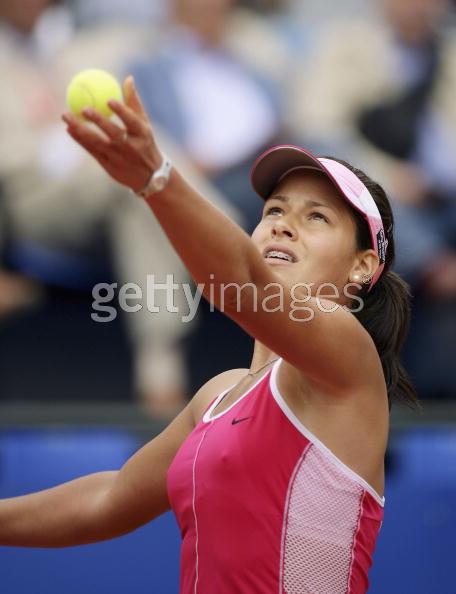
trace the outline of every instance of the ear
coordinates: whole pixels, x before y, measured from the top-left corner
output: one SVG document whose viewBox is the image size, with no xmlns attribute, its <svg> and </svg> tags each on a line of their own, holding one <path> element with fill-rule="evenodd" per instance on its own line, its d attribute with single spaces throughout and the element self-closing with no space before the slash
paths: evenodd
<svg viewBox="0 0 456 594">
<path fill-rule="evenodd" d="M 358 253 L 353 266 L 350 271 L 349 276 L 349 282 L 356 283 L 362 283 L 364 278 L 367 276 L 372 278 L 379 266 L 379 257 L 373 249 L 369 249 Z"/>
</svg>

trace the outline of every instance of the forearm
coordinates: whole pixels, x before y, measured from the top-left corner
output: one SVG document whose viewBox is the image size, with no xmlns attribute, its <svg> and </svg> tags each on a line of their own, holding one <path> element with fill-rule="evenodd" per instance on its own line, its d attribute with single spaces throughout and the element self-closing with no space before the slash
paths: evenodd
<svg viewBox="0 0 456 594">
<path fill-rule="evenodd" d="M 204 284 L 206 298 L 208 283 L 217 289 L 223 284 L 234 283 L 241 286 L 246 283 L 255 282 L 254 278 L 266 278 L 268 269 L 259 252 L 247 234 L 235 223 L 192 188 L 174 168 L 166 190 L 149 197 L 147 201 L 174 247 L 195 281 Z M 133 78 L 127 77 L 124 86 L 125 103 L 110 100 L 109 105 L 125 125 L 123 129 L 94 110 L 84 110 L 84 116 L 103 131 L 104 137 L 85 125 L 77 118 L 70 114 L 64 114 L 63 118 L 67 125 L 69 134 L 97 160 L 111 177 L 123 185 L 137 190 L 143 187 L 152 171 L 157 171 L 163 159 L 162 155 L 156 144 L 150 122 L 134 87 Z M 217 304 L 217 290 L 213 300 Z"/>
<path fill-rule="evenodd" d="M 0 546 L 35 547 L 65 547 L 91 543 L 111 538 L 109 520 L 103 513 L 104 503 L 118 473 L 114 471 L 88 475 L 50 489 L 27 495 L 8 499 L 0 500 Z"/>
<path fill-rule="evenodd" d="M 246 232 L 233 221 L 192 188 L 177 171 L 173 170 L 167 190 L 151 196 L 146 200 L 168 237 L 196 283 L 203 283 L 207 289 L 203 292 L 208 297 L 208 283 L 213 285 L 216 304 L 220 286 L 232 283 L 241 286 L 246 283 L 256 282 L 260 270 L 264 273 L 267 269 L 258 250 Z"/>
</svg>

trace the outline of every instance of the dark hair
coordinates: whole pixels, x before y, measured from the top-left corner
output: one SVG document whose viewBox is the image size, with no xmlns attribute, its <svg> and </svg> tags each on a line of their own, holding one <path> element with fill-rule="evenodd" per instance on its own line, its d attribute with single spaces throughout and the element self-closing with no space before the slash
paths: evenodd
<svg viewBox="0 0 456 594">
<path fill-rule="evenodd" d="M 381 275 L 371 290 L 367 292 L 368 286 L 364 287 L 358 295 L 363 299 L 364 307 L 354 315 L 369 333 L 373 340 L 381 360 L 386 383 L 390 408 L 393 399 L 402 401 L 411 408 L 418 409 L 420 405 L 414 388 L 409 377 L 400 360 L 400 353 L 408 332 L 411 313 L 411 295 L 409 286 L 399 275 L 391 270 L 395 260 L 394 221 L 392 209 L 387 195 L 383 188 L 362 171 L 342 160 L 331 157 L 329 158 L 344 165 L 362 181 L 371 194 L 379 210 L 388 242 L 385 266 Z M 369 230 L 365 220 L 358 212 L 354 211 L 357 228 L 357 245 L 359 250 L 372 248 Z"/>
</svg>

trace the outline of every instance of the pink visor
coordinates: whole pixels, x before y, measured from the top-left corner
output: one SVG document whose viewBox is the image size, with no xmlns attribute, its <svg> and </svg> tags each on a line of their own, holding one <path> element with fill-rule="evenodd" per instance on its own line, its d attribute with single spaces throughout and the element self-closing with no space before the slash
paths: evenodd
<svg viewBox="0 0 456 594">
<path fill-rule="evenodd" d="M 342 195 L 366 220 L 369 228 L 372 248 L 378 255 L 380 264 L 368 288 L 369 292 L 380 276 L 384 268 L 388 241 L 385 235 L 383 224 L 379 210 L 370 192 L 360 179 L 345 166 L 332 159 L 318 158 L 300 147 L 289 145 L 280 145 L 272 148 L 263 153 L 256 161 L 251 171 L 251 180 L 253 188 L 262 198 L 266 200 L 280 181 L 289 173 L 298 169 L 310 169 L 322 172 L 331 180 Z"/>
</svg>

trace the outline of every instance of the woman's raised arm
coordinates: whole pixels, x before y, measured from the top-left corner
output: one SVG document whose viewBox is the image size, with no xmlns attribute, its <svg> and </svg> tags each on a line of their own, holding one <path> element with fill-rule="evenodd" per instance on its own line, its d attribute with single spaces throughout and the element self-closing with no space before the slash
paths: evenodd
<svg viewBox="0 0 456 594">
<path fill-rule="evenodd" d="M 245 329 L 249 334 L 317 382 L 322 382 L 330 389 L 351 390 L 354 384 L 363 385 L 359 369 L 360 358 L 370 357 L 364 380 L 369 381 L 374 367 L 382 378 L 380 365 L 373 343 L 368 334 L 354 316 L 332 302 L 321 301 L 299 289 L 294 293 L 267 264 L 254 242 L 239 226 L 201 196 L 173 168 L 167 188 L 146 198 L 147 202 L 195 281 L 200 287 L 206 298 Z M 83 111 L 85 117 L 103 131 L 103 136 L 69 113 L 63 116 L 71 136 L 95 158 L 116 181 L 138 191 L 146 185 L 152 173 L 160 168 L 163 158 L 156 144 L 151 125 L 134 86 L 133 78 L 129 77 L 124 84 L 125 104 L 114 101 L 108 103 L 126 127 L 124 131 L 120 126 L 91 109 Z M 266 291 L 267 287 L 282 285 L 283 307 L 265 310 L 260 306 L 274 291 Z M 289 315 L 295 299 L 306 306 L 293 318 Z M 241 292 L 241 287 L 254 286 L 258 298 L 252 299 L 247 290 Z M 296 322 L 296 316 L 306 318 L 309 311 L 312 315 L 312 323 Z"/>
</svg>

